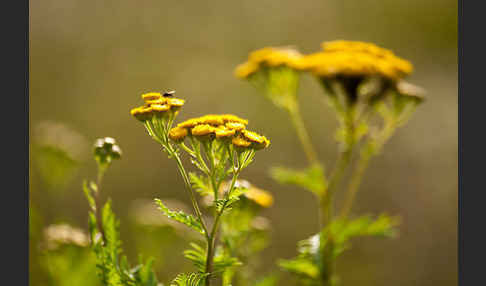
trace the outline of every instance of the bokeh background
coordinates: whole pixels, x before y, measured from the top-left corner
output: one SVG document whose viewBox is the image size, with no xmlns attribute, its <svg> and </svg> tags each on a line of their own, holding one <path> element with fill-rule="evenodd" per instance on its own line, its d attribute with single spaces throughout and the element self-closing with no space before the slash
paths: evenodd
<svg viewBox="0 0 486 286">
<path fill-rule="evenodd" d="M 233 113 L 249 119 L 251 128 L 260 131 L 272 140 L 271 148 L 258 154 L 255 161 L 243 176 L 275 196 L 275 205 L 264 213 L 272 222 L 272 245 L 265 250 L 261 273 L 277 269 L 275 261 L 280 258 L 290 258 L 296 254 L 296 242 L 317 232 L 316 201 L 307 191 L 275 183 L 268 175 L 269 168 L 278 165 L 303 167 L 307 164 L 286 114 L 272 105 L 247 83 L 232 76 L 235 66 L 244 61 L 250 51 L 269 45 L 294 45 L 306 54 L 318 50 L 322 41 L 340 39 L 369 41 L 390 49 L 414 63 L 415 71 L 409 80 L 427 89 L 427 99 L 407 125 L 399 131 L 386 146 L 382 155 L 373 161 L 363 184 L 354 212 L 376 214 L 383 211 L 403 217 L 399 237 L 393 240 L 369 238 L 356 241 L 353 249 L 338 260 L 338 269 L 343 285 L 457 285 L 457 76 L 457 0 L 272 1 L 268 0 L 227 1 L 81 0 L 31 0 L 30 5 L 30 119 L 31 151 L 30 185 L 31 207 L 31 236 L 49 224 L 65 222 L 87 230 L 88 205 L 81 190 L 82 178 L 95 178 L 96 166 L 91 157 L 91 145 L 97 137 L 110 136 L 116 138 L 124 152 L 122 160 L 115 163 L 106 175 L 103 193 L 113 199 L 115 211 L 120 218 L 125 251 L 135 263 L 139 252 L 156 258 L 155 266 L 161 280 L 168 281 L 180 271 L 192 269 L 181 253 L 188 244 L 175 230 L 142 226 L 137 219 L 138 205 L 155 197 L 176 199 L 187 204 L 183 184 L 173 163 L 146 134 L 140 123 L 129 116 L 129 109 L 141 103 L 140 94 L 149 91 L 161 91 L 171 88 L 188 101 L 178 120 L 208 113 Z M 337 123 L 328 106 L 322 103 L 323 93 L 313 77 L 303 76 L 299 94 L 304 117 L 322 161 L 330 168 L 337 152 L 332 136 Z M 38 246 L 31 244 L 31 285 L 46 285 L 46 279 L 39 267 Z M 41 147 L 45 142 L 59 144 L 70 154 L 68 158 L 50 153 Z M 282 279 L 279 285 L 296 285 L 292 280 Z"/>
</svg>

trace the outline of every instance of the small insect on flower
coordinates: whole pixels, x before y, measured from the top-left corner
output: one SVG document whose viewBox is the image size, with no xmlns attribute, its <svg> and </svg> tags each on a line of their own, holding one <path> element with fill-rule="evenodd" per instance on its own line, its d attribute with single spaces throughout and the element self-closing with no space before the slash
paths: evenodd
<svg viewBox="0 0 486 286">
<path fill-rule="evenodd" d="M 168 90 L 170 91 L 166 91 L 163 95 L 163 97 L 168 98 L 166 97 L 171 97 L 175 94 L 175 90 Z"/>
</svg>

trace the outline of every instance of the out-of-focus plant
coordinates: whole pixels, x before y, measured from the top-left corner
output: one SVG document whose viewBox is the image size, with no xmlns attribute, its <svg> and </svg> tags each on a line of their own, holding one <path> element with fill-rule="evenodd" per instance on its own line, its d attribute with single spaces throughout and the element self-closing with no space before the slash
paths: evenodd
<svg viewBox="0 0 486 286">
<path fill-rule="evenodd" d="M 74 129 L 63 123 L 51 121 L 43 121 L 33 126 L 30 149 L 29 173 L 30 175 L 29 190 L 30 194 L 29 199 L 29 271 L 32 281 L 42 285 L 46 284 L 59 285 L 69 283 L 65 272 L 49 272 L 45 258 L 56 255 L 67 261 L 67 254 L 73 252 L 65 251 L 63 246 L 61 250 L 52 253 L 41 246 L 44 238 L 43 232 L 46 222 L 52 215 L 52 208 L 48 207 L 51 203 L 39 204 L 39 200 L 48 201 L 66 194 L 61 192 L 67 190 L 85 158 L 87 153 L 87 142 L 84 136 Z M 85 283 L 89 282 L 88 276 Z"/>
<path fill-rule="evenodd" d="M 116 286 L 154 286 L 161 285 L 158 281 L 152 269 L 152 260 L 150 259 L 144 264 L 140 258 L 140 264 L 134 267 L 129 266 L 126 256 L 123 255 L 119 231 L 119 222 L 112 210 L 110 199 L 103 205 L 100 199 L 101 185 L 105 172 L 114 160 L 120 159 L 122 153 L 120 148 L 116 143 L 115 139 L 107 137 L 96 140 L 94 147 L 94 157 L 98 166 L 97 182 L 92 181 L 83 183 L 83 189 L 87 198 L 90 207 L 89 220 L 89 227 L 91 246 L 96 256 L 96 265 L 98 269 L 98 275 L 103 285 Z"/>
<path fill-rule="evenodd" d="M 222 275 L 222 286 L 237 285 L 252 285 L 257 282 L 256 275 L 256 270 L 262 267 L 258 254 L 269 244 L 269 231 L 270 224 L 268 220 L 260 214 L 263 208 L 267 208 L 273 205 L 273 197 L 270 193 L 255 186 L 246 180 L 238 179 L 235 184 L 235 189 L 243 188 L 245 191 L 241 197 L 239 202 L 235 204 L 232 211 L 222 218 L 220 238 L 222 245 L 222 251 L 229 256 L 236 257 L 243 265 L 237 268 L 229 268 L 224 271 Z M 221 184 L 219 191 L 222 194 L 228 191 L 231 182 L 227 181 Z M 210 206 L 214 204 L 214 198 L 211 194 L 205 197 L 204 205 Z M 274 285 L 267 282 L 267 285 Z"/>
<path fill-rule="evenodd" d="M 282 183 L 297 185 L 315 194 L 319 202 L 319 214 L 320 228 L 318 233 L 310 238 L 299 243 L 298 248 L 299 255 L 293 259 L 280 261 L 279 265 L 284 269 L 297 275 L 302 285 L 336 285 L 337 279 L 335 272 L 335 260 L 349 245 L 350 238 L 361 236 L 394 236 L 399 219 L 383 214 L 374 219 L 369 216 L 349 217 L 357 193 L 371 158 L 379 154 L 385 144 L 400 126 L 404 125 L 417 107 L 423 100 L 422 89 L 404 81 L 403 78 L 412 72 L 412 65 L 407 61 L 398 57 L 390 51 L 369 43 L 346 41 L 334 41 L 322 43 L 322 51 L 304 56 L 294 49 L 287 47 L 273 47 L 261 49 L 251 53 L 247 62 L 237 67 L 236 76 L 247 80 L 251 83 L 277 106 L 287 111 L 294 126 L 310 165 L 303 171 L 279 167 L 273 168 L 271 173 L 274 179 Z M 330 172 L 325 172 L 323 164 L 319 161 L 300 113 L 297 92 L 300 75 L 306 71 L 316 78 L 322 87 L 329 104 L 337 116 L 339 124 L 335 137 L 339 144 L 338 159 Z M 334 196 L 342 187 L 342 179 L 353 163 L 344 203 L 337 212 L 335 209 Z M 353 161 L 353 153 L 357 153 L 357 159 Z"/>
<path fill-rule="evenodd" d="M 158 142 L 170 158 L 174 159 L 182 177 L 194 211 L 194 215 L 178 211 L 171 210 L 159 199 L 155 200 L 161 211 L 168 217 L 187 226 L 198 233 L 205 242 L 204 247 L 196 243 L 191 243 L 191 249 L 184 251 L 185 257 L 192 261 L 197 268 L 197 272 L 188 274 L 180 274 L 172 283 L 176 285 L 208 285 L 222 274 L 236 267 L 241 265 L 241 261 L 230 252 L 225 250 L 224 244 L 219 243 L 218 239 L 219 231 L 228 216 L 237 209 L 236 205 L 247 189 L 242 187 L 237 187 L 236 183 L 240 174 L 253 160 L 256 151 L 266 148 L 271 143 L 265 137 L 246 129 L 248 121 L 231 114 L 217 115 L 208 115 L 187 120 L 172 128 L 174 121 L 180 109 L 184 104 L 184 100 L 174 97 L 174 92 L 163 93 L 149 93 L 141 95 L 146 104 L 131 110 L 131 114 L 143 123 L 149 135 Z M 214 196 L 209 213 L 213 220 L 204 217 L 196 197 L 196 193 L 202 196 Z M 181 160 L 181 150 L 188 154 L 192 163 L 199 172 L 187 172 Z M 219 193 L 220 187 L 230 177 L 230 182 L 223 193 Z"/>
<path fill-rule="evenodd" d="M 70 286 L 99 285 L 98 280 L 95 274 L 95 258 L 87 246 L 89 245 L 88 235 L 82 230 L 71 226 L 67 224 L 59 224 L 57 225 L 51 225 L 44 229 L 44 236 L 40 258 L 42 266 L 48 274 L 48 278 L 47 285 L 58 286 Z"/>
<path fill-rule="evenodd" d="M 37 125 L 33 131 L 32 150 L 32 163 L 43 182 L 46 190 L 50 192 L 59 190 L 67 186 L 73 178 L 81 163 L 86 158 L 86 146 L 88 146 L 86 139 L 76 131 L 62 123 L 48 121 L 44 121 Z"/>
</svg>

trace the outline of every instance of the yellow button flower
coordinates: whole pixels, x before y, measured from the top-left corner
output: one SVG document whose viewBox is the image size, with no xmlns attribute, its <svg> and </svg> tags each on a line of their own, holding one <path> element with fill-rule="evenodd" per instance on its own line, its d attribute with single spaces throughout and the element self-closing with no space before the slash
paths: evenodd
<svg viewBox="0 0 486 286">
<path fill-rule="evenodd" d="M 251 144 L 251 142 L 246 140 L 242 137 L 241 136 L 237 136 L 232 139 L 232 144 L 237 147 L 240 147 L 245 148 L 250 146 Z"/>
<path fill-rule="evenodd" d="M 162 95 L 160 93 L 154 92 L 150 92 L 148 93 L 142 94 L 142 96 L 141 96 L 144 101 L 150 101 L 160 99 L 162 98 Z"/>
<path fill-rule="evenodd" d="M 209 135 L 215 132 L 216 130 L 216 128 L 210 125 L 206 124 L 201 124 L 203 125 L 198 125 L 193 128 L 192 127 L 191 133 L 192 135 L 197 136 L 202 136 Z"/>
<path fill-rule="evenodd" d="M 218 126 L 215 131 L 216 138 L 222 138 L 231 137 L 236 134 L 236 130 L 228 128 L 227 127 L 222 125 L 223 126 Z"/>
<path fill-rule="evenodd" d="M 242 134 L 246 140 L 251 142 L 254 144 L 252 144 L 255 149 L 260 149 L 268 147 L 270 145 L 270 141 L 264 136 L 251 131 L 244 129 L 246 130 L 242 130 Z"/>
<path fill-rule="evenodd" d="M 172 128 L 169 132 L 169 138 L 177 142 L 180 141 L 184 140 L 184 139 L 188 134 L 188 132 L 186 128 L 176 127 L 174 128 Z"/>
<path fill-rule="evenodd" d="M 251 186 L 244 194 L 245 197 L 253 201 L 259 205 L 263 207 L 269 207 L 273 205 L 273 196 L 269 193 L 261 189 Z"/>
</svg>

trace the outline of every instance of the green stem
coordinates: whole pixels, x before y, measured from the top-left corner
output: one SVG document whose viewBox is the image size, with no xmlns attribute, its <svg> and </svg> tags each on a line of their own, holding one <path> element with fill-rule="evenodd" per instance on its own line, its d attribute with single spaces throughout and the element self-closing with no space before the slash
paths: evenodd
<svg viewBox="0 0 486 286">
<path fill-rule="evenodd" d="M 220 211 L 216 215 L 214 223 L 210 234 L 208 238 L 207 252 L 206 261 L 205 273 L 209 273 L 205 281 L 205 285 L 208 286 L 210 285 L 211 274 L 213 270 L 214 249 L 216 242 L 217 231 L 218 231 L 222 215 L 225 209 L 227 200 L 234 188 L 240 171 L 240 167 L 238 167 L 233 174 L 232 180 L 228 191 L 225 197 L 226 201 L 223 204 Z"/>
<path fill-rule="evenodd" d="M 360 153 L 360 157 L 357 163 L 356 169 L 351 178 L 350 182 L 348 186 L 346 197 L 340 215 L 341 218 L 346 218 L 351 210 L 356 196 L 364 176 L 364 174 L 369 164 L 370 159 L 380 151 L 380 150 L 393 134 L 396 129 L 396 121 L 392 120 L 387 122 L 381 132 L 375 138 L 371 138 L 363 147 Z"/>
<path fill-rule="evenodd" d="M 346 170 L 350 164 L 355 143 L 355 130 L 354 111 L 350 110 L 346 114 L 342 125 L 347 135 L 343 150 L 339 152 L 339 156 L 329 178 L 327 186 L 320 197 L 320 214 L 319 219 L 321 233 L 333 218 L 333 200 L 334 194 Z M 321 278 L 323 285 L 331 285 L 331 281 L 335 267 L 333 256 L 334 248 L 334 242 L 330 234 L 325 237 L 321 234 L 320 239 L 320 245 L 325 245 L 324 248 L 320 249 L 321 273 Z"/>
<path fill-rule="evenodd" d="M 177 152 L 171 152 L 175 159 L 179 170 L 184 181 L 187 189 L 190 196 L 191 201 L 196 214 L 202 226 L 205 233 L 206 237 L 209 235 L 199 207 L 195 196 L 191 186 L 190 180 L 185 169 Z"/>
<path fill-rule="evenodd" d="M 310 164 L 313 165 L 318 163 L 317 154 L 311 142 L 310 137 L 305 126 L 303 119 L 300 113 L 300 108 L 296 102 L 294 107 L 288 109 L 289 115 L 290 113 L 291 120 L 297 133 L 299 139 L 302 145 L 307 158 Z"/>
<path fill-rule="evenodd" d="M 104 164 L 100 163 L 98 166 L 97 183 L 97 188 L 95 192 L 93 192 L 94 196 L 95 204 L 95 211 L 94 209 L 96 220 L 97 226 L 102 238 L 104 244 L 105 242 L 106 244 L 106 239 L 104 230 L 102 222 L 101 207 L 100 195 L 101 187 L 102 180 L 106 170 L 108 167 L 109 163 Z"/>
</svg>

